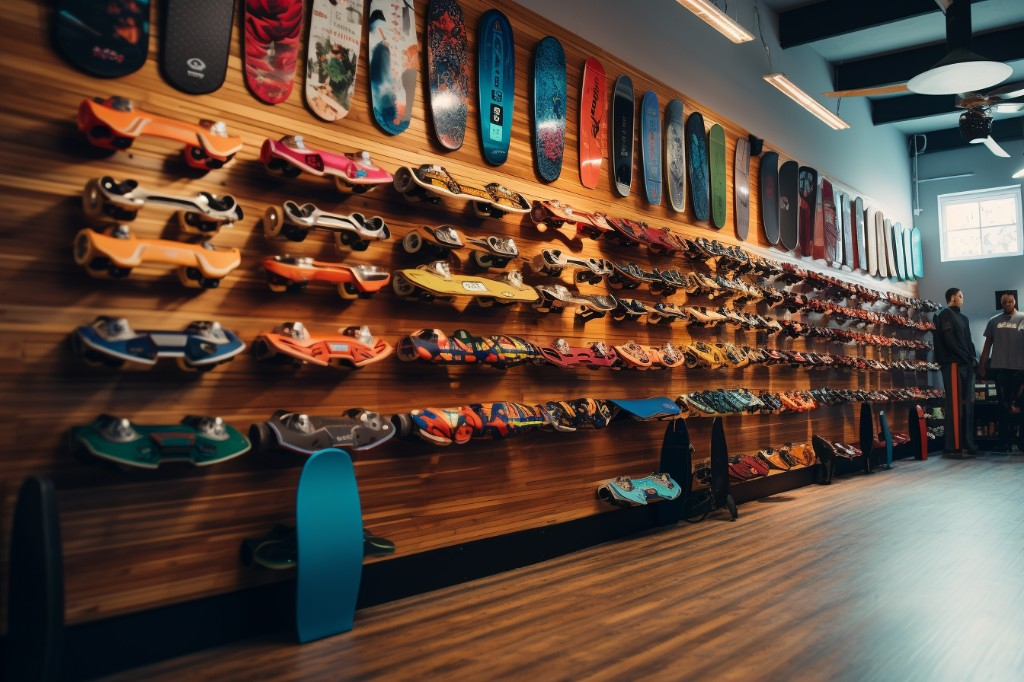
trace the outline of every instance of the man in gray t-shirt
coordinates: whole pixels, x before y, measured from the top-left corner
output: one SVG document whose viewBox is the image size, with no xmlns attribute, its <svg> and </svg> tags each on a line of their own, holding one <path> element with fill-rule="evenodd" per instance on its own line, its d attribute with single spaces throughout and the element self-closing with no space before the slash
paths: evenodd
<svg viewBox="0 0 1024 682">
<path fill-rule="evenodd" d="M 986 377 L 986 372 L 990 372 L 996 384 L 997 398 L 1001 408 L 999 423 L 999 451 L 1010 452 L 1014 426 L 1019 427 L 1018 446 L 1024 452 L 1024 427 L 1020 426 L 1022 410 L 1024 406 L 1024 315 L 1016 310 L 1016 300 L 1012 294 L 1006 293 L 999 299 L 1004 311 L 988 320 L 984 335 L 986 340 L 982 351 L 978 375 L 981 379 Z M 987 364 L 991 350 L 991 365 Z"/>
</svg>

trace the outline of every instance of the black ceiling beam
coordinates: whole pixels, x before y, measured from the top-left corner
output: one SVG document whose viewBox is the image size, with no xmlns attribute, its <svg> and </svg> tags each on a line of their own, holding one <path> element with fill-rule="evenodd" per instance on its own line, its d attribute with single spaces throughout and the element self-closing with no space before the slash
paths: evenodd
<svg viewBox="0 0 1024 682">
<path fill-rule="evenodd" d="M 929 68 L 946 55 L 945 43 L 937 43 L 874 57 L 869 57 L 838 64 L 836 68 L 836 90 L 845 90 L 865 88 L 904 82 Z M 1006 62 L 1024 60 L 1024 24 L 973 36 L 971 50 L 992 60 Z"/>
<path fill-rule="evenodd" d="M 951 95 L 947 96 L 909 95 L 870 101 L 872 122 L 876 125 L 919 119 L 959 111 L 955 106 L 955 97 Z"/>
<path fill-rule="evenodd" d="M 785 48 L 806 44 L 913 17 L 939 12 L 939 7 L 934 0 L 863 0 L 853 3 L 848 0 L 826 0 L 779 13 L 780 45 Z"/>
<path fill-rule="evenodd" d="M 968 147 L 970 143 L 964 142 L 957 128 L 921 133 L 927 136 L 927 145 L 924 154 Z M 1005 143 L 1024 139 L 1024 132 L 1022 132 L 1022 118 L 1016 118 L 993 120 L 992 137 L 1005 148 Z M 908 136 L 908 142 L 912 136 Z M 1015 155 L 1011 151 L 1011 156 Z"/>
</svg>

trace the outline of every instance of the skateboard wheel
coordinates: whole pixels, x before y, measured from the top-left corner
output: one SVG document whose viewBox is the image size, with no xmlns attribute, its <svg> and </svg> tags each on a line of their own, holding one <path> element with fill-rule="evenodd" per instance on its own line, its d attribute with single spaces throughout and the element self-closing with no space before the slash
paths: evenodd
<svg viewBox="0 0 1024 682">
<path fill-rule="evenodd" d="M 393 414 L 390 419 L 396 429 L 396 437 L 405 437 L 413 433 L 414 428 L 414 424 L 411 416 L 407 413 Z"/>
<path fill-rule="evenodd" d="M 358 288 L 354 282 L 340 282 L 337 287 L 339 295 L 344 299 L 351 300 L 358 298 L 360 293 Z"/>
<path fill-rule="evenodd" d="M 184 232 L 210 235 L 220 230 L 220 223 L 209 220 L 205 220 L 198 214 L 185 211 L 179 211 L 177 215 L 179 228 Z"/>
<path fill-rule="evenodd" d="M 415 254 L 423 247 L 424 242 L 421 236 L 415 232 L 411 232 L 404 237 L 401 243 L 404 251 L 408 254 Z"/>
<path fill-rule="evenodd" d="M 480 218 L 486 218 L 493 217 L 497 218 L 502 217 L 500 213 L 490 209 L 489 205 L 478 202 L 473 202 L 472 205 L 474 214 Z"/>
<path fill-rule="evenodd" d="M 478 267 L 483 269 L 504 267 L 505 263 L 499 264 L 497 259 L 486 253 L 475 251 L 473 254 L 473 261 Z"/>
<path fill-rule="evenodd" d="M 267 208 L 264 214 L 263 221 L 263 227 L 264 235 L 268 238 L 277 238 L 281 233 L 282 228 L 284 224 L 284 215 L 282 210 L 278 206 L 274 205 Z"/>
<path fill-rule="evenodd" d="M 416 288 L 409 280 L 399 273 L 395 273 L 392 279 L 392 288 L 396 295 L 405 298 L 415 297 L 416 293 Z"/>
<path fill-rule="evenodd" d="M 412 173 L 409 168 L 403 166 L 396 170 L 393 179 L 393 185 L 397 191 L 405 195 L 409 199 L 409 194 L 414 184 L 412 178 Z"/>
<path fill-rule="evenodd" d="M 249 428 L 248 435 L 253 450 L 256 451 L 262 450 L 273 444 L 274 440 L 272 433 L 268 426 L 264 423 L 252 423 Z"/>
</svg>

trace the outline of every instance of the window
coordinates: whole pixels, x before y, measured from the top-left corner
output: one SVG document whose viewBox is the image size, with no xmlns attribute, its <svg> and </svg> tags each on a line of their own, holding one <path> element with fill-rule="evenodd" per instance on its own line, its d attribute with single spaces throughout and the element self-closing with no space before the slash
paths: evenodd
<svg viewBox="0 0 1024 682">
<path fill-rule="evenodd" d="M 1022 231 L 1021 190 L 1019 185 L 984 190 L 938 195 L 941 242 L 941 261 L 966 260 L 1002 256 L 1018 256 L 1024 254 L 1024 235 Z"/>
</svg>

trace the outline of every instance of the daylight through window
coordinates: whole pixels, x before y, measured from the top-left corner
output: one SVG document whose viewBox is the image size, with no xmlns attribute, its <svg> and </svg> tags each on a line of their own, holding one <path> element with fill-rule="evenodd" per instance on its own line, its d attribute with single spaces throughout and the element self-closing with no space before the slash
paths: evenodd
<svg viewBox="0 0 1024 682">
<path fill-rule="evenodd" d="M 1015 256 L 1024 254 L 1024 235 L 1022 235 L 1021 192 L 1020 185 L 983 190 L 940 195 L 938 199 L 941 236 L 941 261 L 965 260 L 1001 256 Z"/>
</svg>

